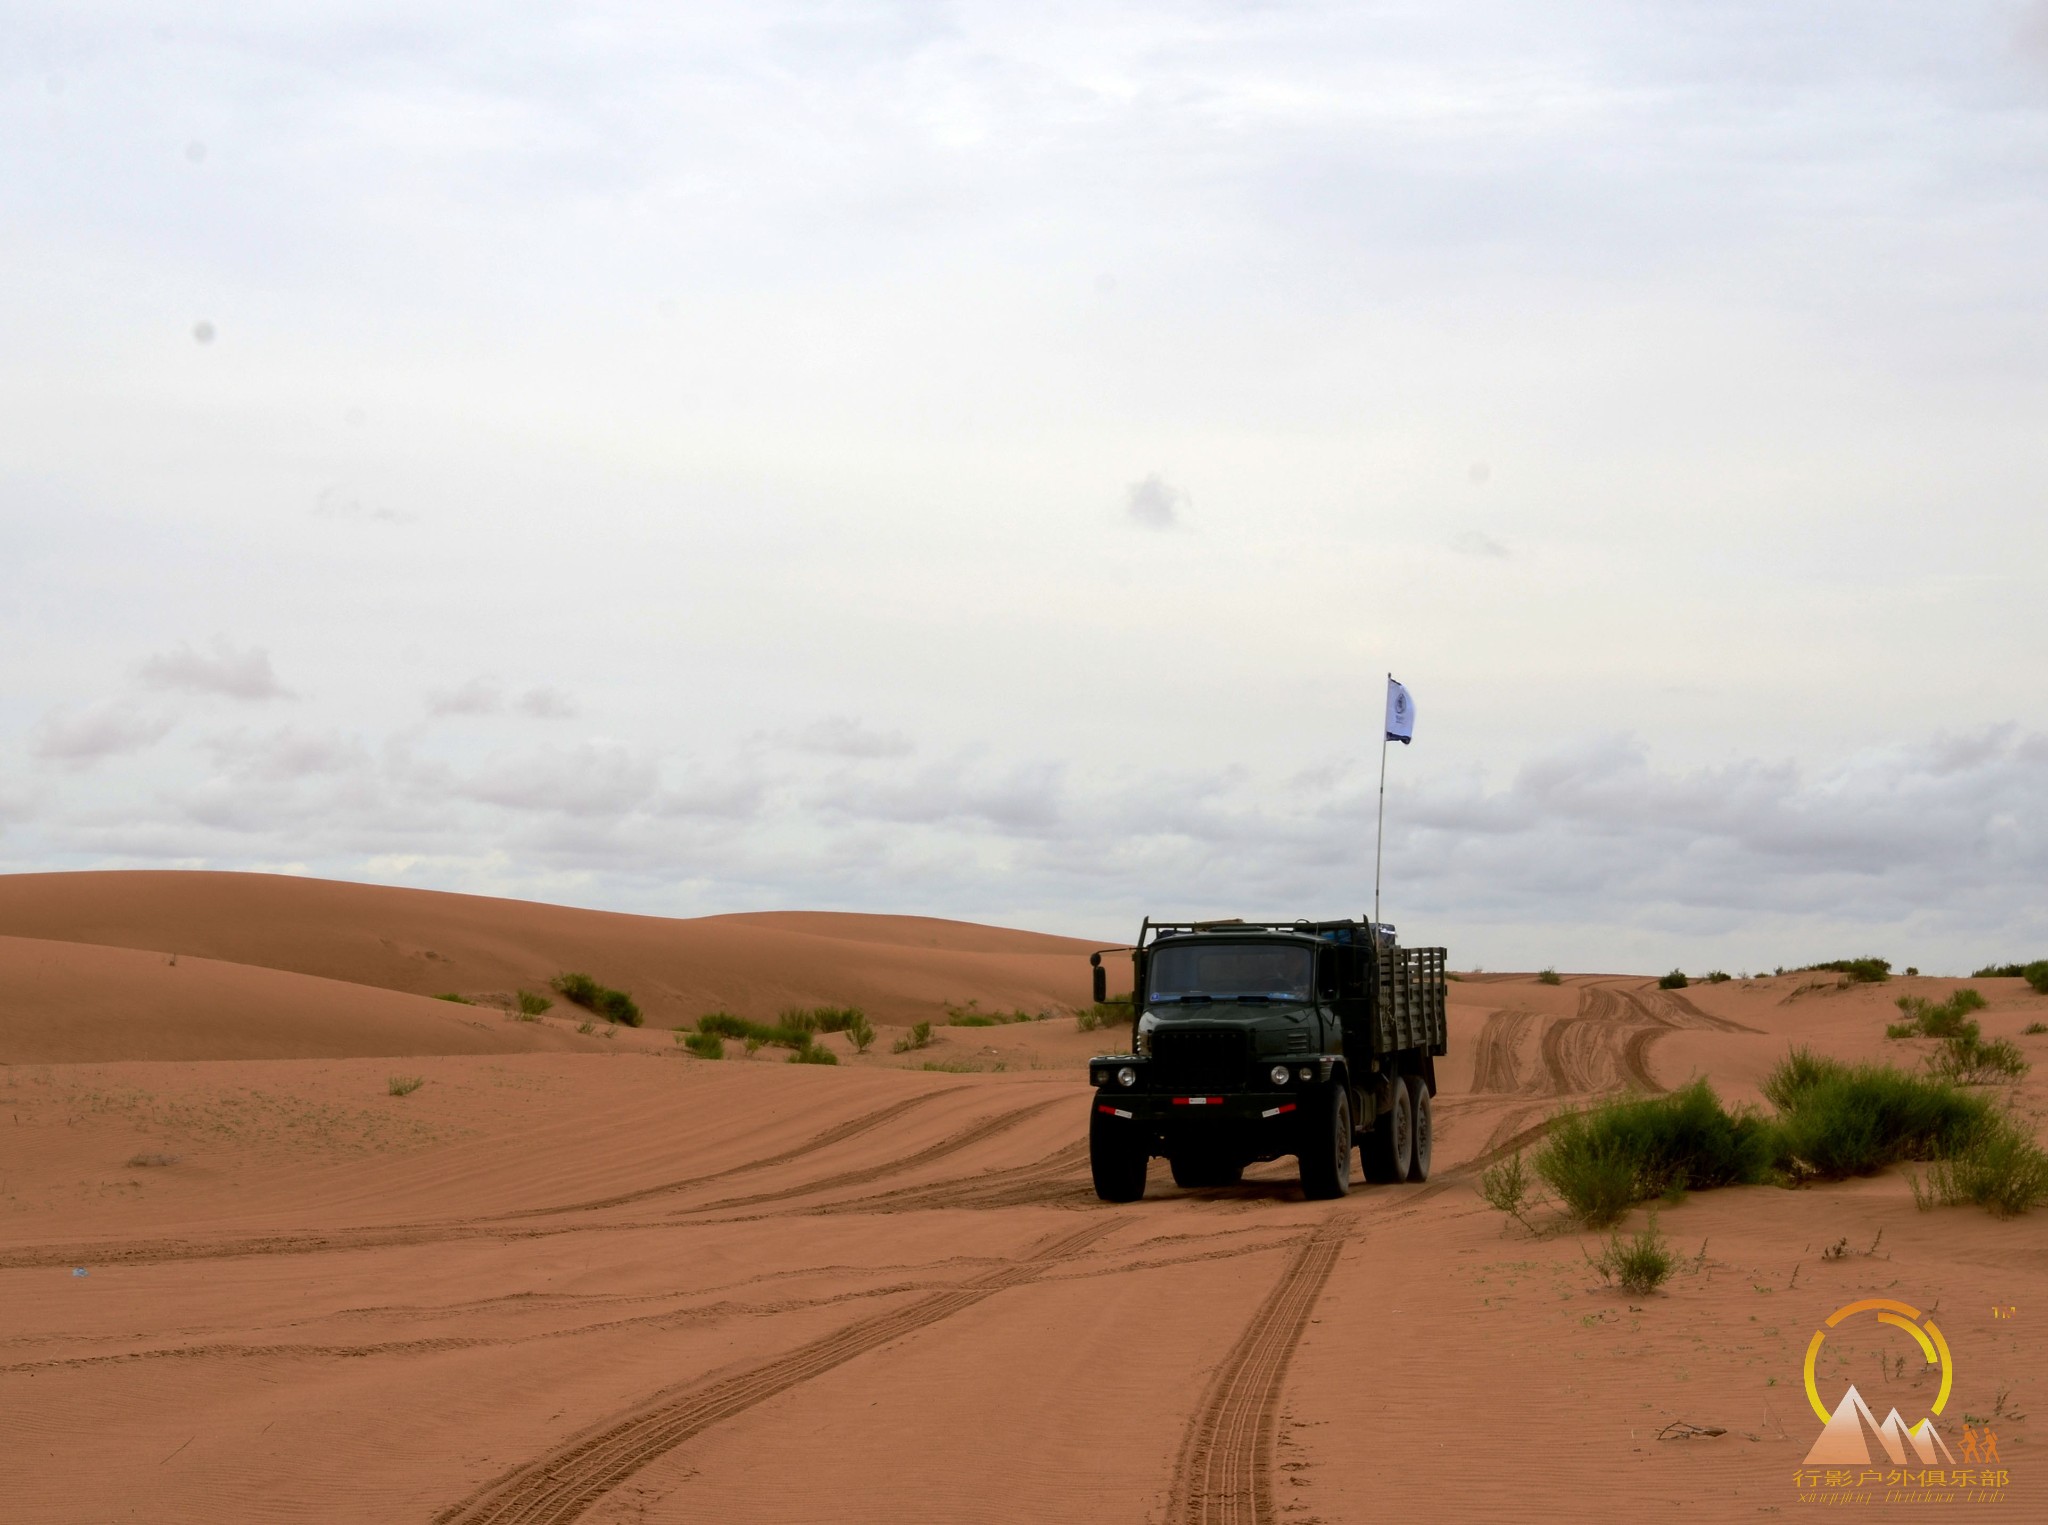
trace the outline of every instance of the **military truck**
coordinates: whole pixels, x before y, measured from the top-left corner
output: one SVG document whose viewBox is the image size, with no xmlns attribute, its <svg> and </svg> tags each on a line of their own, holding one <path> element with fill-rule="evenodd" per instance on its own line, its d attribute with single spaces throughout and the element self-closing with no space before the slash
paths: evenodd
<svg viewBox="0 0 2048 1525">
<path fill-rule="evenodd" d="M 1431 1161 L 1435 1059 L 1447 1052 L 1445 949 L 1399 947 L 1393 927 L 1364 921 L 1155 922 L 1147 917 L 1130 952 L 1133 967 L 1131 1051 L 1091 1060 L 1090 1160 L 1096 1194 L 1120 1203 L 1143 1197 L 1150 1157 L 1165 1156 L 1177 1184 L 1188 1187 L 1234 1185 L 1248 1164 L 1294 1155 L 1306 1196 L 1333 1199 L 1351 1190 L 1353 1146 L 1359 1147 L 1366 1180 L 1385 1184 L 1427 1180 Z M 1100 952 L 1091 955 L 1095 1000 L 1106 1000 L 1107 973 Z"/>
</svg>

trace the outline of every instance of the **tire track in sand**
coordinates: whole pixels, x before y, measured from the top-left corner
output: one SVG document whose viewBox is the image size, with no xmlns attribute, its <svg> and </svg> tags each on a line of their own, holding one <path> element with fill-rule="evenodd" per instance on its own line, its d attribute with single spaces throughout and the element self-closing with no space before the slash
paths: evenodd
<svg viewBox="0 0 2048 1525">
<path fill-rule="evenodd" d="M 1223 1362 L 1187 1430 L 1176 1468 L 1168 1519 L 1176 1525 L 1271 1525 L 1277 1518 L 1271 1480 L 1275 1422 L 1286 1371 L 1309 1316 L 1344 1247 L 1346 1220 L 1333 1212 L 1302 1244 Z"/>
<path fill-rule="evenodd" d="M 880 1346 L 941 1321 L 1003 1290 L 1035 1280 L 1045 1269 L 1073 1257 L 1130 1219 L 1118 1217 L 1084 1227 L 1049 1241 L 1023 1259 L 899 1309 L 861 1320 L 751 1369 L 657 1402 L 633 1415 L 599 1428 L 524 1466 L 435 1517 L 435 1525 L 564 1525 L 654 1460 L 707 1429 Z"/>
<path fill-rule="evenodd" d="M 30 1246 L 0 1252 L 0 1269 L 38 1268 L 61 1265 L 107 1265 L 303 1254 L 411 1246 L 465 1239 L 521 1240 L 596 1229 L 635 1228 L 648 1225 L 616 1223 L 523 1227 L 528 1220 L 615 1207 L 787 1163 L 878 1129 L 947 1093 L 941 1089 L 906 1098 L 840 1123 L 789 1149 L 720 1170 L 595 1199 L 469 1218 L 375 1227 L 244 1236 L 215 1240 L 162 1239 Z M 929 1154 L 902 1161 L 906 1168 Z M 873 1171 L 884 1174 L 894 1166 L 884 1164 Z"/>
<path fill-rule="evenodd" d="M 865 1184 L 945 1158 L 1011 1130 L 1039 1114 L 1068 1100 L 1064 1097 L 1054 1097 L 985 1118 L 925 1148 L 903 1156 L 808 1183 L 723 1200 L 677 1211 L 676 1217 L 758 1206 Z"/>
</svg>

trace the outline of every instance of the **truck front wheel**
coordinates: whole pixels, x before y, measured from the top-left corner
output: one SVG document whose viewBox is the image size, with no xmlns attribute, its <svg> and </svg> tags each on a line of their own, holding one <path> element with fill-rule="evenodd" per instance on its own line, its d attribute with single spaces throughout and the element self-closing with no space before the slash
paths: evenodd
<svg viewBox="0 0 2048 1525">
<path fill-rule="evenodd" d="M 1413 1097 L 1404 1078 L 1395 1076 L 1391 1088 L 1391 1106 L 1378 1114 L 1373 1130 L 1367 1135 L 1362 1152 L 1367 1180 L 1378 1184 L 1397 1184 L 1409 1179 L 1413 1152 Z"/>
<path fill-rule="evenodd" d="M 1304 1110 L 1304 1133 L 1298 1153 L 1299 1175 L 1305 1195 L 1312 1200 L 1337 1198 L 1349 1194 L 1352 1152 L 1354 1141 L 1347 1089 L 1341 1077 L 1324 1086 Z"/>
<path fill-rule="evenodd" d="M 1133 1125 L 1096 1111 L 1091 1117 L 1090 1138 L 1090 1161 L 1094 1190 L 1101 1201 L 1128 1202 L 1141 1199 L 1145 1192 L 1149 1156 L 1144 1138 Z"/>
</svg>

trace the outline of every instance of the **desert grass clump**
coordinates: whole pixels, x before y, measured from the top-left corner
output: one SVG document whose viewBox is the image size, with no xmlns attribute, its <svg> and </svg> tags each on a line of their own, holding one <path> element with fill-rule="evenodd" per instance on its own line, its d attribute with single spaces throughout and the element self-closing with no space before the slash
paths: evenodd
<svg viewBox="0 0 2048 1525">
<path fill-rule="evenodd" d="M 2020 1079 L 2032 1066 L 2015 1042 L 2007 1039 L 1986 1040 L 1974 1031 L 1947 1037 L 1926 1061 L 1929 1073 L 1940 1079 L 1963 1085 L 1978 1085 Z"/>
<path fill-rule="evenodd" d="M 788 1055 L 788 1062 L 802 1064 L 835 1065 L 839 1062 L 836 1054 L 814 1042 L 810 1042 L 796 1048 Z"/>
<path fill-rule="evenodd" d="M 2000 1217 L 2013 1217 L 2048 1202 L 2048 1156 L 2012 1114 L 2001 1114 L 1991 1119 L 1951 1156 L 1933 1161 L 1924 1177 L 1915 1177 L 1912 1183 L 1916 1204 L 1924 1210 L 1940 1205 L 1977 1205 Z"/>
<path fill-rule="evenodd" d="M 897 1040 L 892 1049 L 894 1053 L 905 1053 L 929 1047 L 933 1041 L 933 1025 L 929 1020 L 913 1024 L 905 1036 Z"/>
<path fill-rule="evenodd" d="M 677 1040 L 691 1053 L 703 1059 L 718 1060 L 724 1058 L 724 1040 L 716 1034 L 701 1032 L 686 1032 L 677 1030 Z"/>
<path fill-rule="evenodd" d="M 633 1027 L 641 1026 L 643 1019 L 641 1011 L 628 993 L 601 985 L 586 973 L 564 972 L 550 981 L 552 990 L 572 1003 L 592 1011 L 610 1022 Z"/>
<path fill-rule="evenodd" d="M 2023 964 L 2015 963 L 1987 966 L 1974 972 L 1972 978 L 2022 978 L 2038 994 L 2048 994 L 2048 958 Z"/>
<path fill-rule="evenodd" d="M 180 1162 L 181 1156 L 173 1153 L 152 1152 L 135 1154 L 126 1163 L 128 1168 L 170 1167 Z"/>
<path fill-rule="evenodd" d="M 523 1019 L 530 1020 L 536 1019 L 552 1007 L 554 1003 L 548 998 L 535 992 L 521 989 L 516 992 L 515 999 L 518 1013 Z"/>
<path fill-rule="evenodd" d="M 593 1035 L 596 1029 L 593 1021 L 587 1019 L 580 1022 L 574 1031 L 583 1035 Z"/>
<path fill-rule="evenodd" d="M 1709 972 L 1704 978 L 1706 983 L 1713 984 L 1730 982 L 1733 976 L 1723 970 L 1715 970 Z"/>
<path fill-rule="evenodd" d="M 1589 1258 L 1605 1280 L 1618 1285 L 1628 1295 L 1645 1295 L 1655 1290 L 1667 1279 L 1678 1264 L 1678 1258 L 1668 1247 L 1658 1230 L 1653 1213 L 1646 1227 L 1628 1240 L 1618 1232 L 1612 1234 L 1598 1259 Z"/>
<path fill-rule="evenodd" d="M 1872 1174 L 1901 1161 L 1938 1159 L 1956 1153 L 1993 1117 L 1988 1102 L 1942 1079 L 1916 1076 L 1887 1065 L 1847 1063 L 1800 1049 L 1793 1050 L 1765 1079 L 1762 1089 L 1779 1113 L 1775 1133 L 1777 1165 L 1795 1179 L 1837 1179 Z"/>
<path fill-rule="evenodd" d="M 1077 1029 L 1083 1033 L 1129 1024 L 1132 1019 L 1132 1002 L 1129 996 L 1111 996 L 1105 1002 L 1093 1004 L 1076 1012 Z"/>
<path fill-rule="evenodd" d="M 458 1004 L 471 1005 L 476 1004 L 470 999 L 457 993 L 442 993 L 434 996 L 434 999 Z"/>
<path fill-rule="evenodd" d="M 1535 1231 L 1527 1215 L 1535 1205 L 1532 1199 L 1534 1181 L 1521 1151 L 1517 1149 L 1513 1154 L 1482 1171 L 1478 1180 L 1478 1192 L 1488 1205 Z"/>
<path fill-rule="evenodd" d="M 388 1078 L 388 1094 L 394 1097 L 400 1097 L 412 1094 L 424 1085 L 424 1076 L 403 1076 L 393 1075 Z"/>
<path fill-rule="evenodd" d="M 1548 986 L 1556 986 L 1561 984 L 1561 977 L 1555 968 L 1548 966 L 1538 972 L 1536 976 L 1538 983 Z"/>
<path fill-rule="evenodd" d="M 1710 1189 L 1733 1184 L 1758 1184 L 1770 1178 L 1774 1150 L 1771 1126 L 1747 1109 L 1727 1112 L 1708 1083 L 1702 1080 L 1660 1097 L 1620 1097 L 1559 1115 L 1534 1157 L 1535 1170 L 1577 1220 L 1595 1229 L 1616 1222 L 1634 1204 L 1661 1196 L 1674 1198 L 1688 1189 Z"/>
<path fill-rule="evenodd" d="M 760 1023 L 722 1011 L 706 1014 L 698 1019 L 697 1031 L 716 1036 L 743 1040 L 750 1055 L 764 1046 L 773 1045 L 798 1050 L 811 1047 L 819 1030 L 816 1012 L 790 1008 L 784 1011 L 775 1025 Z"/>
<path fill-rule="evenodd" d="M 844 1029 L 857 1054 L 865 1054 L 872 1046 L 876 1037 L 876 1032 L 868 1018 L 861 1012 L 856 1009 L 853 1013 L 853 1019 Z"/>
<path fill-rule="evenodd" d="M 1887 983 L 1891 977 L 1891 966 L 1888 960 L 1875 957 L 1861 957 L 1828 961 L 1805 966 L 1806 970 L 1832 972 L 1843 976 L 1843 984 Z"/>
<path fill-rule="evenodd" d="M 1658 979 L 1658 988 L 1664 990 L 1674 990 L 1687 988 L 1689 982 L 1687 977 L 1682 970 L 1674 969 Z"/>
<path fill-rule="evenodd" d="M 984 1027 L 1031 1022 L 1041 1018 L 1021 1010 L 983 1012 L 979 1008 L 978 1000 L 971 999 L 961 1006 L 947 1005 L 947 1025 L 961 1027 Z"/>
<path fill-rule="evenodd" d="M 1921 1037 L 1946 1038 L 1963 1035 L 1975 1036 L 1980 1029 L 1970 1013 L 1984 1009 L 1988 1003 L 1974 988 L 1964 988 L 1956 991 L 1947 1002 L 1936 1004 L 1921 998 L 1909 996 L 1900 997 L 1896 1003 L 1907 1020 L 1886 1026 L 1886 1037 L 1894 1039 Z"/>
<path fill-rule="evenodd" d="M 2029 1036 L 2048 1034 L 2048 1023 L 2036 1021 L 2029 1024 L 2022 1029 L 2022 1035 Z"/>
</svg>

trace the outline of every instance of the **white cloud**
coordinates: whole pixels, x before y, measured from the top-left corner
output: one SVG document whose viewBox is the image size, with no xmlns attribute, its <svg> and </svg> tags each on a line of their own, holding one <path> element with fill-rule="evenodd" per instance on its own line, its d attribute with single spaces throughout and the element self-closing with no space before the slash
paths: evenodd
<svg viewBox="0 0 2048 1525">
<path fill-rule="evenodd" d="M 506 705 L 501 685 L 493 678 L 475 677 L 450 688 L 430 691 L 426 701 L 428 712 L 435 716 L 484 715 L 501 713 Z"/>
<path fill-rule="evenodd" d="M 521 715 L 538 719 L 571 719 L 579 712 L 569 696 L 550 686 L 537 686 L 524 691 L 516 701 L 515 708 Z"/>
<path fill-rule="evenodd" d="M 1127 488 L 1125 503 L 1126 515 L 1133 522 L 1149 529 L 1170 529 L 1176 527 L 1188 503 L 1187 494 L 1167 481 L 1161 474 L 1153 473 Z"/>
<path fill-rule="evenodd" d="M 853 759 L 880 759 L 906 756 L 914 749 L 910 740 L 900 732 L 875 730 L 856 719 L 844 716 L 832 716 L 819 719 L 804 726 L 775 733 L 773 740 L 785 747 L 801 751 Z"/>
<path fill-rule="evenodd" d="M 225 640 L 215 640 L 210 654 L 200 652 L 185 642 L 174 651 L 151 656 L 140 666 L 139 675 L 146 685 L 157 688 L 216 695 L 246 701 L 260 701 L 291 696 L 274 674 L 268 653 L 260 648 L 237 648 Z"/>
<path fill-rule="evenodd" d="M 123 703 L 108 701 L 79 710 L 57 709 L 44 716 L 30 736 L 29 751 L 39 759 L 76 768 L 87 767 L 102 760 L 138 752 L 155 744 L 170 733 L 175 723 L 170 717 L 138 710 Z"/>
</svg>

